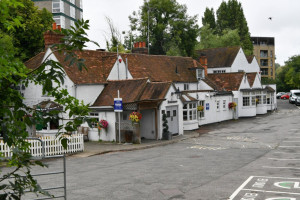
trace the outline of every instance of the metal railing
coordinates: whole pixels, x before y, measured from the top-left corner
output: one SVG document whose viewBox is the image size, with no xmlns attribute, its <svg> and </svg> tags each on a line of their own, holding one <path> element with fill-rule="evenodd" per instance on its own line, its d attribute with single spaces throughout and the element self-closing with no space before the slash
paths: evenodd
<svg viewBox="0 0 300 200">
<path fill-rule="evenodd" d="M 48 191 L 52 190 L 63 189 L 64 191 L 64 195 L 55 196 L 49 197 L 35 198 L 34 200 L 54 199 L 59 198 L 64 198 L 64 200 L 67 200 L 66 177 L 66 161 L 65 154 L 61 155 L 57 155 L 47 156 L 45 154 L 45 143 L 42 139 L 33 137 L 29 137 L 26 139 L 31 140 L 39 140 L 37 141 L 41 142 L 42 148 L 42 156 L 38 156 L 32 157 L 32 159 L 37 160 L 55 158 L 63 158 L 63 170 L 61 171 L 52 172 L 36 174 L 32 174 L 33 177 L 46 176 L 59 174 L 63 174 L 63 186 L 54 187 L 46 188 L 42 188 L 42 190 Z M 2 139 L 4 138 L 0 137 L 0 141 Z M 29 190 L 25 192 L 30 192 Z"/>
</svg>

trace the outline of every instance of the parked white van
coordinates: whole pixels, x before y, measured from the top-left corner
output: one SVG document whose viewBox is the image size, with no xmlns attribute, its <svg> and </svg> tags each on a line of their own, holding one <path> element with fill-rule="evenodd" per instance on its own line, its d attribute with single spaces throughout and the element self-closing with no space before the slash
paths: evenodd
<svg viewBox="0 0 300 200">
<path fill-rule="evenodd" d="M 289 103 L 295 103 L 295 99 L 298 97 L 300 97 L 300 90 L 290 90 L 291 94 L 289 99 Z"/>
</svg>

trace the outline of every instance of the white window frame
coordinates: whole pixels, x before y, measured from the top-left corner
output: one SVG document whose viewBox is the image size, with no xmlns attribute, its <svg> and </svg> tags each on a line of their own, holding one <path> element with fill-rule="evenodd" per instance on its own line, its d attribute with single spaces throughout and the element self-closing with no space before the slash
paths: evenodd
<svg viewBox="0 0 300 200">
<path fill-rule="evenodd" d="M 97 119 L 98 122 L 100 120 L 99 116 L 100 116 L 98 112 L 90 112 L 88 117 L 90 118 L 94 118 Z M 92 128 L 97 128 L 97 123 L 93 123 L 92 121 Z"/>
<path fill-rule="evenodd" d="M 251 94 L 250 92 L 243 92 L 243 99 L 242 97 L 243 101 L 242 103 L 243 107 L 247 107 L 251 106 L 252 103 Z"/>
<path fill-rule="evenodd" d="M 195 102 L 190 102 L 192 103 L 188 103 L 184 104 L 183 109 L 183 116 L 186 116 L 186 120 L 185 117 L 183 117 L 183 121 L 188 121 L 197 120 L 197 103 Z"/>
<path fill-rule="evenodd" d="M 70 5 L 70 17 L 74 18 L 74 20 L 76 15 L 75 12 L 75 7 Z M 72 21 L 72 20 L 71 19 L 71 21 Z"/>
<path fill-rule="evenodd" d="M 203 106 L 204 110 L 203 108 L 203 111 L 199 111 L 199 116 L 200 118 L 204 118 L 205 116 L 205 101 L 204 100 L 200 100 L 199 103 L 199 105 Z"/>
<path fill-rule="evenodd" d="M 205 70 L 200 69 L 196 69 L 196 73 L 197 79 L 201 79 L 204 78 L 204 74 L 203 71 Z"/>
<path fill-rule="evenodd" d="M 52 13 L 57 13 L 61 12 L 61 0 L 53 0 L 52 3 Z"/>
<path fill-rule="evenodd" d="M 189 89 L 189 83 L 184 83 L 184 91 L 190 90 Z"/>
<path fill-rule="evenodd" d="M 216 103 L 216 111 L 220 111 L 220 100 L 217 100 Z"/>
<path fill-rule="evenodd" d="M 226 108 L 226 100 L 223 100 L 223 110 L 226 110 L 227 106 Z"/>
</svg>

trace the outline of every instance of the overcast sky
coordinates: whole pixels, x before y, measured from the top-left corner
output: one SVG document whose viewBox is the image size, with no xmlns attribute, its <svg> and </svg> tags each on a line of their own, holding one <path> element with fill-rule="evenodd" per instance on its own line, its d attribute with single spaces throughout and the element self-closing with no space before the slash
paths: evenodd
<svg viewBox="0 0 300 200">
<path fill-rule="evenodd" d="M 275 45 L 276 63 L 283 65 L 291 56 L 300 54 L 300 0 L 239 0 L 242 4 L 244 12 L 248 25 L 251 36 L 275 37 Z M 108 32 L 108 25 L 105 19 L 105 15 L 111 18 L 114 24 L 119 30 L 120 32 L 129 30 L 129 21 L 128 16 L 134 11 L 138 11 L 140 6 L 143 4 L 143 0 L 83 0 L 83 17 L 90 20 L 90 29 L 88 32 L 89 38 L 99 43 L 101 48 L 106 48 L 105 40 L 105 36 Z M 212 8 L 216 11 L 223 0 L 177 0 L 178 3 L 187 5 L 187 10 L 189 15 L 198 15 L 198 21 L 200 28 L 202 25 L 201 19 L 206 7 Z M 95 49 L 96 47 L 90 44 L 88 46 L 89 49 Z M 267 19 L 272 16 L 272 20 Z"/>
</svg>

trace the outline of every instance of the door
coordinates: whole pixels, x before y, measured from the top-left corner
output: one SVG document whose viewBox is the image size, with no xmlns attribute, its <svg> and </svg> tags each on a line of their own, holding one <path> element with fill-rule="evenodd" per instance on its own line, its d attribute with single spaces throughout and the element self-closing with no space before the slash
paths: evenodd
<svg viewBox="0 0 300 200">
<path fill-rule="evenodd" d="M 178 114 L 178 106 L 169 106 L 171 107 L 166 107 L 166 111 L 167 119 L 170 133 L 171 131 L 173 135 L 179 133 L 179 129 Z"/>
</svg>

